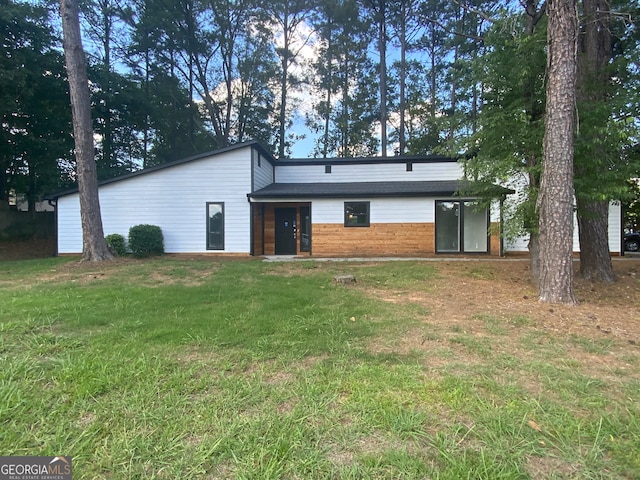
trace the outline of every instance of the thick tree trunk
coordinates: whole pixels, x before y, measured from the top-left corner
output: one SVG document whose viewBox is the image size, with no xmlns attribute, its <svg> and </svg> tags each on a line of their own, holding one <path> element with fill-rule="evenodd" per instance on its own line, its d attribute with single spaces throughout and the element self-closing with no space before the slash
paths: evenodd
<svg viewBox="0 0 640 480">
<path fill-rule="evenodd" d="M 573 223 L 573 155 L 576 61 L 577 21 L 576 0 L 551 0 L 548 5 L 548 74 L 543 166 L 538 204 L 540 223 L 540 277 L 539 288 L 541 301 L 552 303 L 575 304 L 576 300 L 573 289 L 573 257 L 572 253 Z"/>
<path fill-rule="evenodd" d="M 83 260 L 100 261 L 114 258 L 105 242 L 100 210 L 97 181 L 96 166 L 94 156 L 93 133 L 90 106 L 90 101 L 85 59 L 81 41 L 77 0 L 60 0 L 60 11 L 62 19 L 64 52 L 70 89 L 76 156 L 81 218 L 83 234 Z"/>
<path fill-rule="evenodd" d="M 537 285 L 539 284 L 540 274 L 540 256 L 539 237 L 537 233 L 531 231 L 528 246 L 530 259 L 531 281 Z"/>
<path fill-rule="evenodd" d="M 606 102 L 610 73 L 608 68 L 612 55 L 612 36 L 610 28 L 611 9 L 609 0 L 582 0 L 584 18 L 579 45 L 577 79 L 577 96 L 580 104 L 590 104 Z M 590 199 L 579 190 L 576 195 L 577 199 L 577 212 L 580 242 L 580 274 L 582 278 L 595 282 L 610 283 L 616 282 L 609 250 L 608 233 L 608 201 Z M 591 176 L 583 162 L 591 162 L 592 158 L 575 158 L 575 179 Z M 597 183 L 597 179 L 590 179 L 590 183 Z M 605 128 L 607 124 L 601 124 L 599 128 Z M 603 156 L 611 152 L 602 151 Z M 603 122 L 607 122 L 609 118 L 603 118 Z M 589 118 L 592 122 L 597 119 Z"/>
<path fill-rule="evenodd" d="M 584 201 L 578 196 L 577 200 L 578 222 L 580 241 L 580 276 L 586 280 L 605 283 L 615 283 L 615 276 L 611 259 L 608 238 L 608 221 L 609 201 Z"/>
</svg>

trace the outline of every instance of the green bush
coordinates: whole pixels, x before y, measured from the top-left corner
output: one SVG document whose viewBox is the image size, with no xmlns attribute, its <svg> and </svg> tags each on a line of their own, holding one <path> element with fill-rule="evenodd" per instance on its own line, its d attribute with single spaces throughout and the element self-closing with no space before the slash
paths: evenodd
<svg viewBox="0 0 640 480">
<path fill-rule="evenodd" d="M 164 254 L 163 237 L 162 232 L 160 227 L 153 225 L 144 224 L 131 227 L 129 231 L 129 249 L 135 257 L 145 257 L 155 255 L 160 255 Z"/>
<path fill-rule="evenodd" d="M 123 256 L 127 254 L 127 248 L 126 241 L 124 236 L 120 234 L 108 234 L 105 238 L 107 245 L 113 254 L 120 256 Z"/>
</svg>

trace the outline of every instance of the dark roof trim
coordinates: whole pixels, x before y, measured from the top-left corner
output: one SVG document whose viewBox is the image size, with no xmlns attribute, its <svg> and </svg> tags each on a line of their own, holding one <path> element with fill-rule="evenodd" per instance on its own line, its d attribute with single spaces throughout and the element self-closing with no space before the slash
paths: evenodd
<svg viewBox="0 0 640 480">
<path fill-rule="evenodd" d="M 369 164 L 391 164 L 414 163 L 455 163 L 462 159 L 447 156 L 437 155 L 430 155 L 426 156 L 404 156 L 382 157 L 362 157 L 340 158 L 309 158 L 287 159 L 281 159 L 277 160 L 277 165 L 284 166 L 317 165 L 346 165 Z"/>
<path fill-rule="evenodd" d="M 250 200 L 271 199 L 306 198 L 350 198 L 409 197 L 422 197 L 453 196 L 459 194 L 473 196 L 481 196 L 480 191 L 486 196 L 500 197 L 514 192 L 513 190 L 495 185 L 480 184 L 454 180 L 450 181 L 405 181 L 383 182 L 355 182 L 333 183 L 276 183 L 247 195 Z M 475 195 L 472 192 L 479 192 Z"/>
<path fill-rule="evenodd" d="M 247 141 L 211 151 L 205 152 L 185 158 L 151 167 L 97 182 L 99 186 L 105 185 L 136 177 L 142 175 L 170 168 L 194 161 L 221 154 L 244 148 L 252 148 L 258 151 L 258 153 L 272 165 L 278 162 L 269 151 L 258 141 Z M 78 187 L 66 190 L 47 195 L 43 198 L 53 200 L 66 195 L 73 194 L 78 192 Z"/>
</svg>

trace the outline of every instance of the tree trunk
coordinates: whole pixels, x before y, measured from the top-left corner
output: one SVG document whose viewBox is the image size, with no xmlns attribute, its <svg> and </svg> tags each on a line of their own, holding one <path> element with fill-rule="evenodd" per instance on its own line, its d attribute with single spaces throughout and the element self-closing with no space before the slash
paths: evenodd
<svg viewBox="0 0 640 480">
<path fill-rule="evenodd" d="M 326 107 L 323 130 L 323 135 L 322 158 L 327 158 L 328 154 L 331 113 L 332 108 L 331 103 L 332 99 L 333 79 L 333 70 L 332 66 L 333 58 L 333 25 L 332 22 L 329 31 L 327 41 L 327 55 L 328 57 L 326 63 L 327 72 L 326 103 Z"/>
<path fill-rule="evenodd" d="M 609 0 L 582 0 L 584 21 L 581 31 L 577 77 L 577 95 L 580 103 L 601 103 L 607 101 L 607 88 L 611 79 L 608 66 L 612 56 L 611 12 Z M 615 279 L 609 248 L 608 235 L 608 201 L 593 200 L 578 190 L 577 195 L 577 210 L 580 244 L 580 277 L 593 282 L 614 283 Z M 590 175 L 582 162 L 590 162 L 591 158 L 577 158 L 575 168 L 576 179 Z M 606 128 L 606 124 L 600 124 L 599 128 Z M 603 156 L 611 152 L 602 151 Z M 593 183 L 598 179 L 591 179 Z M 604 122 L 609 121 L 605 117 Z"/>
<path fill-rule="evenodd" d="M 405 125 L 406 109 L 406 75 L 407 67 L 406 63 L 407 41 L 407 35 L 406 30 L 408 18 L 407 19 L 408 10 L 406 2 L 402 2 L 402 14 L 400 20 L 400 61 L 399 84 L 399 118 L 398 143 L 399 141 L 398 151 L 399 155 L 404 155 L 406 150 L 406 129 Z"/>
<path fill-rule="evenodd" d="M 3 156 L 0 160 L 0 211 L 9 211 L 9 177 L 7 171 L 11 162 L 7 157 Z"/>
<path fill-rule="evenodd" d="M 537 285 L 539 285 L 540 273 L 540 254 L 539 237 L 537 233 L 531 231 L 529 240 L 528 247 L 530 259 L 531 281 Z"/>
<path fill-rule="evenodd" d="M 93 134 L 90 105 L 90 100 L 85 59 L 81 41 L 77 0 L 60 0 L 60 12 L 62 20 L 64 52 L 70 90 L 77 167 L 81 219 L 83 234 L 83 260 L 96 261 L 101 261 L 113 258 L 105 242 L 100 210 L 97 181 L 96 166 L 94 156 Z"/>
<path fill-rule="evenodd" d="M 289 49 L 290 47 L 289 43 L 290 37 L 288 18 L 288 10 L 285 10 L 283 17 L 283 33 L 284 45 L 282 50 L 280 88 L 280 100 L 278 120 L 278 159 L 284 159 L 286 152 L 286 125 L 287 103 L 287 93 L 288 89 L 290 53 Z"/>
<path fill-rule="evenodd" d="M 608 223 L 609 201 L 583 201 L 578 195 L 577 200 L 578 222 L 580 241 L 580 276 L 586 280 L 605 283 L 615 283 L 615 278 L 610 253 L 608 237 Z"/>
<path fill-rule="evenodd" d="M 386 94 L 387 88 L 386 61 L 386 44 L 387 42 L 386 35 L 385 0 L 380 0 L 379 5 L 379 36 L 378 41 L 379 45 L 380 63 L 379 69 L 380 77 L 380 117 L 381 129 L 380 133 L 381 137 L 381 154 L 383 158 L 387 156 L 387 98 Z"/>
<path fill-rule="evenodd" d="M 550 303 L 575 304 L 576 300 L 573 289 L 573 164 L 573 155 L 577 30 L 577 19 L 576 0 L 551 0 L 548 5 L 548 77 L 546 94 L 547 102 L 545 125 L 543 166 L 538 204 L 540 228 L 540 277 L 539 288 L 541 301 Z"/>
</svg>

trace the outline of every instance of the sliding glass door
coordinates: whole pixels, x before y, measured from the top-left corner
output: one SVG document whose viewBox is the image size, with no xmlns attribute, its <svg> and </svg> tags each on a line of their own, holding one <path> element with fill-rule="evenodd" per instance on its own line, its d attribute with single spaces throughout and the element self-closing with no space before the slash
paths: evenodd
<svg viewBox="0 0 640 480">
<path fill-rule="evenodd" d="M 436 246 L 436 253 L 479 252 L 484 253 L 488 252 L 488 210 L 474 201 L 436 201 Z"/>
</svg>

